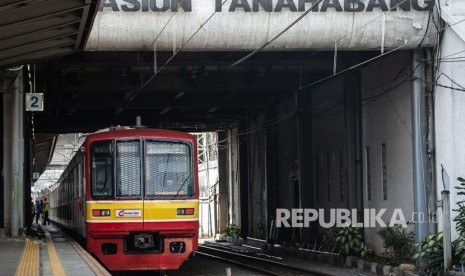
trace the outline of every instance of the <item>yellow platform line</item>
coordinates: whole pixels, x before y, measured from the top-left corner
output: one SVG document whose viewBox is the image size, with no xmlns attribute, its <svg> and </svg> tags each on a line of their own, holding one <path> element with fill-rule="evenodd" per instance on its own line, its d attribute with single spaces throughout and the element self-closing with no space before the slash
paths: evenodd
<svg viewBox="0 0 465 276">
<path fill-rule="evenodd" d="M 88 265 L 90 269 L 94 272 L 96 276 L 111 276 L 111 274 L 96 260 L 75 241 L 69 241 L 75 250 L 83 259 Z"/>
<path fill-rule="evenodd" d="M 52 268 L 53 274 L 55 276 L 65 276 L 66 274 L 61 264 L 60 260 L 58 256 L 52 239 L 50 234 L 47 230 L 45 233 L 47 245 L 48 252 Z"/>
<path fill-rule="evenodd" d="M 15 276 L 39 276 L 39 243 L 27 239 L 26 242 L 21 259 L 16 271 Z"/>
</svg>

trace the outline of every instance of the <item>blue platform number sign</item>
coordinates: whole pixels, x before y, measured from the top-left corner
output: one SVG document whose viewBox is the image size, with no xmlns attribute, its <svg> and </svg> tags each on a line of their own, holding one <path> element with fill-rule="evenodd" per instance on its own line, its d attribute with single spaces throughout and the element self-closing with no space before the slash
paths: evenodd
<svg viewBox="0 0 465 276">
<path fill-rule="evenodd" d="M 44 103 L 43 93 L 26 93 L 26 101 L 25 105 L 26 111 L 43 111 Z"/>
</svg>

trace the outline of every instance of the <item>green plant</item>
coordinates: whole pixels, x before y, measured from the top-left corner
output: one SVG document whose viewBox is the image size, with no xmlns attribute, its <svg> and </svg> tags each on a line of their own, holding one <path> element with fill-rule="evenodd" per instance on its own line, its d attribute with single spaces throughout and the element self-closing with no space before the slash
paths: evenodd
<svg viewBox="0 0 465 276">
<path fill-rule="evenodd" d="M 458 209 L 453 209 L 459 213 L 454 219 L 456 223 L 456 230 L 459 235 L 458 239 L 452 243 L 453 262 L 457 264 L 465 264 L 465 205 L 465 201 L 461 201 L 457 202 Z M 454 187 L 458 190 L 457 195 L 465 195 L 465 179 L 460 177 L 456 179 L 459 181 L 459 186 Z"/>
<path fill-rule="evenodd" d="M 421 261 L 423 267 L 423 271 L 428 275 L 442 275 L 444 270 L 443 247 L 443 233 L 442 232 L 435 234 L 431 234 L 417 244 L 419 252 L 413 255 L 413 259 Z"/>
<path fill-rule="evenodd" d="M 235 238 L 237 238 L 239 236 L 240 232 L 240 227 L 238 225 L 234 224 L 229 224 L 226 230 L 225 235 L 228 236 Z"/>
<path fill-rule="evenodd" d="M 430 275 L 442 275 L 444 270 L 443 255 L 443 233 L 441 233 L 428 235 L 424 240 L 418 243 L 419 252 L 414 255 L 413 258 L 422 262 L 423 271 Z M 458 239 L 452 242 L 451 246 L 452 248 L 452 258 L 453 264 L 465 264 L 465 201 L 459 201 L 457 204 L 458 208 L 453 210 L 458 212 L 458 215 L 453 219 L 456 223 L 456 230 L 459 235 Z M 459 186 L 455 187 L 458 196 L 465 196 L 465 179 L 460 177 L 456 179 L 459 181 Z"/>
<path fill-rule="evenodd" d="M 377 233 L 383 240 L 383 245 L 385 252 L 385 256 L 389 265 L 397 266 L 404 262 L 410 263 L 412 261 L 412 257 L 415 251 L 415 235 L 413 231 L 408 232 L 403 229 L 401 225 L 395 225 L 392 227 L 385 227 L 379 230 Z"/>
<path fill-rule="evenodd" d="M 354 228 L 351 224 L 346 227 L 341 228 L 336 231 L 336 237 L 335 241 L 341 251 L 344 255 L 348 255 L 353 254 L 365 258 L 367 251 L 367 245 L 363 242 L 361 233 L 359 228 Z"/>
<path fill-rule="evenodd" d="M 460 265 L 465 264 L 465 240 L 462 238 L 460 238 L 452 242 L 452 252 L 453 262 L 454 264 L 458 264 Z"/>
<path fill-rule="evenodd" d="M 329 251 L 332 251 L 336 246 L 335 239 L 336 241 L 336 233 L 337 229 L 334 227 L 330 228 L 328 228 L 325 232 L 322 237 L 322 244 L 323 248 Z"/>
<path fill-rule="evenodd" d="M 458 215 L 453 219 L 456 223 L 456 229 L 460 237 L 465 238 L 465 204 L 464 206 L 465 201 L 458 201 L 457 204 L 459 208 L 453 210 L 458 212 Z M 454 188 L 458 190 L 457 194 L 458 196 L 463 195 L 461 196 L 465 195 L 465 179 L 464 179 L 460 177 L 456 179 L 460 182 L 459 185 Z"/>
</svg>

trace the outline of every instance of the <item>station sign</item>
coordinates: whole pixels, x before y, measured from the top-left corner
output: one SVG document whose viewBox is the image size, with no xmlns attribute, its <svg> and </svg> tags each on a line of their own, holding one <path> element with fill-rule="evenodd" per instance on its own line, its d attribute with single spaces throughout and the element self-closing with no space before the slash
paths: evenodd
<svg viewBox="0 0 465 276">
<path fill-rule="evenodd" d="M 348 12 L 371 12 L 377 9 L 384 11 L 396 11 L 399 9 L 405 11 L 415 10 L 420 11 L 428 11 L 433 9 L 434 4 L 434 0 L 337 0 L 323 0 L 320 5 L 315 5 L 312 10 L 314 12 L 325 12 L 331 10 L 339 12 L 343 11 Z M 242 10 L 246 12 L 279 12 L 286 10 L 297 12 L 304 12 L 309 6 L 313 5 L 319 0 L 279 0 L 274 2 L 271 0 L 233 0 L 230 2 L 222 0 L 210 0 L 214 2 L 215 11 L 220 12 L 224 11 L 231 12 L 238 10 Z M 139 12 L 137 11 L 147 12 L 151 11 L 156 12 L 164 12 L 168 11 L 177 12 L 180 8 L 186 12 L 192 12 L 192 0 L 174 0 L 170 1 L 144 0 L 100 0 L 99 12 L 107 9 L 118 12 Z M 205 6 L 205 2 L 200 2 Z"/>
<path fill-rule="evenodd" d="M 25 107 L 26 111 L 43 111 L 44 107 L 44 97 L 43 93 L 26 93 L 25 96 Z"/>
<path fill-rule="evenodd" d="M 185 0 L 101 0 L 98 12 L 86 46 L 87 51 L 119 51 L 124 50 L 171 51 L 176 52 L 179 47 L 186 51 L 240 51 L 260 48 L 268 41 L 285 30 L 287 30 L 264 49 L 274 51 L 315 49 L 328 50 L 337 50 L 384 49 L 415 49 L 420 45 L 424 47 L 434 46 L 436 39 L 435 28 L 430 23 L 435 0 L 205 0 L 201 1 Z"/>
<path fill-rule="evenodd" d="M 33 180 L 35 181 L 39 179 L 40 175 L 41 174 L 37 172 L 33 172 Z"/>
</svg>

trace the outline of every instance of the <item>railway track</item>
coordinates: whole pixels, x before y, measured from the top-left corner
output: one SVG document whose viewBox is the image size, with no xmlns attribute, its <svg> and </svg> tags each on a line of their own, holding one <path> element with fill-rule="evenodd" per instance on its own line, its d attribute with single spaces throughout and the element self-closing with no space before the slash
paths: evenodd
<svg viewBox="0 0 465 276">
<path fill-rule="evenodd" d="M 327 274 L 295 266 L 279 261 L 279 258 L 263 254 L 258 251 L 254 252 L 254 251 L 239 250 L 231 251 L 231 249 L 226 249 L 219 246 L 199 245 L 199 249 L 196 254 L 241 266 L 267 275 L 285 276 L 302 275 L 316 276 L 323 275 L 327 276 Z"/>
</svg>

